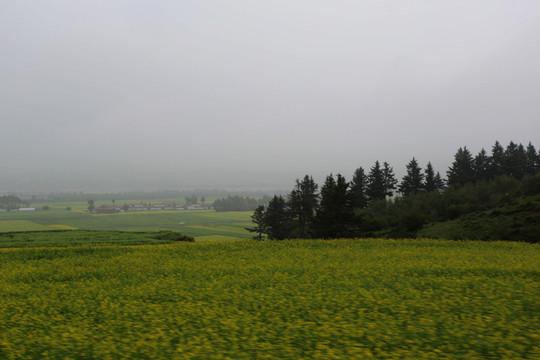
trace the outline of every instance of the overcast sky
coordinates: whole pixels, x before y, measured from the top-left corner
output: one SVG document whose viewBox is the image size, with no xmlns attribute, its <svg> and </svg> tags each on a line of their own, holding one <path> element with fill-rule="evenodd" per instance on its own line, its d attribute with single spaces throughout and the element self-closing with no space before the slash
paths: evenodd
<svg viewBox="0 0 540 360">
<path fill-rule="evenodd" d="M 325 174 L 341 172 L 348 180 L 359 165 L 369 170 L 375 160 L 388 161 L 400 178 L 413 155 L 423 166 L 429 161 L 444 175 L 458 147 L 467 146 L 474 154 L 498 140 L 505 146 L 511 140 L 540 147 L 540 1 L 429 1 L 294 0 L 166 1 L 5 1 L 0 3 L 0 192 L 10 190 L 113 190 L 206 187 L 215 188 L 292 188 L 295 179 L 311 173 L 321 183 Z"/>
</svg>

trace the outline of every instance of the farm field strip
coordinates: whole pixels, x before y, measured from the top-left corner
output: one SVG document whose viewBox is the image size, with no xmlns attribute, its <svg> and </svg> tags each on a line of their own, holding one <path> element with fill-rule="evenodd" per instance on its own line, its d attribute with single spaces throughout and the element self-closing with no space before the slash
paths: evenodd
<svg viewBox="0 0 540 360">
<path fill-rule="evenodd" d="M 77 229 L 67 225 L 60 224 L 44 225 L 28 220 L 9 220 L 5 221 L 0 221 L 0 232 L 27 231 L 57 230 L 64 230 Z"/>
<path fill-rule="evenodd" d="M 183 232 L 189 235 L 223 235 L 228 236 L 235 233 L 240 238 L 252 237 L 244 228 L 250 226 L 250 217 L 253 212 L 220 212 L 200 210 L 192 211 L 187 210 L 179 211 L 148 211 L 98 215 L 72 211 L 54 209 L 47 211 L 25 212 L 8 212 L 0 213 L 0 232 L 67 229 L 106 230 L 125 230 L 132 231 L 153 229 L 158 230 L 162 228 Z"/>
<path fill-rule="evenodd" d="M 216 235 L 207 235 L 205 236 L 198 236 L 196 237 L 196 241 L 235 241 L 239 239 L 238 236 L 234 236 Z"/>
<path fill-rule="evenodd" d="M 54 231 L 16 232 L 10 232 L 0 233 L 0 250 L 3 248 L 9 248 L 13 249 L 20 248 L 44 248 L 72 246 L 113 245 L 131 245 L 154 244 L 161 244 L 170 243 L 170 240 L 158 239 L 158 234 L 155 230 L 144 232 L 135 232 L 103 231 L 87 230 L 63 231 Z"/>
<path fill-rule="evenodd" d="M 452 358 L 535 359 L 540 358 L 540 308 L 537 303 L 540 290 L 540 246 L 520 243 L 416 240 L 363 239 L 359 240 L 295 240 L 274 242 L 249 240 L 128 246 L 118 245 L 85 245 L 64 247 L 0 249 L 0 325 L 0 359 L 33 358 L 56 359 L 142 358 L 163 359 L 206 358 L 356 359 L 371 358 L 448 359 Z"/>
</svg>

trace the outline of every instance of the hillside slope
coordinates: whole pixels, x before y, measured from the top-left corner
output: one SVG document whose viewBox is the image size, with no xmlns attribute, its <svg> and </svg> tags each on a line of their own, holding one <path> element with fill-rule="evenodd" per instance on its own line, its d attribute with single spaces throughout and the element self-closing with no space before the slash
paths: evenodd
<svg viewBox="0 0 540 360">
<path fill-rule="evenodd" d="M 540 195 L 536 195 L 517 199 L 510 204 L 493 208 L 489 210 L 474 212 L 449 221 L 433 223 L 425 225 L 418 233 L 419 237 L 454 239 L 489 240 L 501 240 L 524 241 L 534 243 L 540 242 Z"/>
</svg>

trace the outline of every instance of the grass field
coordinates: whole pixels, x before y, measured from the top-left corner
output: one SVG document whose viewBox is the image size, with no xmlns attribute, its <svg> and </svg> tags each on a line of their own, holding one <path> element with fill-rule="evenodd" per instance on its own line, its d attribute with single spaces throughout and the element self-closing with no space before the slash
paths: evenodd
<svg viewBox="0 0 540 360">
<path fill-rule="evenodd" d="M 82 244 L 77 246 L 13 247 L 0 249 L 0 359 L 12 359 L 333 359 L 387 358 L 429 359 L 481 358 L 486 359 L 540 359 L 540 246 L 520 243 L 366 239 L 354 240 L 258 242 L 251 240 L 143 245 Z M 67 236 L 70 232 L 49 233 L 42 236 Z M 70 242 L 64 237 L 63 246 Z"/>
<path fill-rule="evenodd" d="M 251 218 L 252 212 L 216 212 L 212 210 L 180 211 L 150 211 L 97 215 L 81 211 L 66 211 L 65 208 L 59 209 L 53 209 L 46 211 L 24 212 L 0 212 L 0 232 L 74 229 L 99 230 L 155 231 L 164 229 L 178 231 L 190 236 L 196 237 L 221 236 L 239 238 L 248 238 L 252 236 L 245 228 L 251 226 Z"/>
</svg>

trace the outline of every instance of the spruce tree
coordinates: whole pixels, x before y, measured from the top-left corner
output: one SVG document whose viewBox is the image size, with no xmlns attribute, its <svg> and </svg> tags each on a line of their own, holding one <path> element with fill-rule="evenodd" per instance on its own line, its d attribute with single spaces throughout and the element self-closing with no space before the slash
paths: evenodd
<svg viewBox="0 0 540 360">
<path fill-rule="evenodd" d="M 429 161 L 424 172 L 424 190 L 428 192 L 435 191 L 436 189 L 435 179 L 435 175 L 434 170 L 432 165 Z"/>
<path fill-rule="evenodd" d="M 504 149 L 498 141 L 496 141 L 492 148 L 489 179 L 496 176 L 503 175 L 505 166 L 505 160 Z"/>
<path fill-rule="evenodd" d="M 455 155 L 455 159 L 451 166 L 447 172 L 448 184 L 451 185 L 463 185 L 466 183 L 474 180 L 473 159 L 471 154 L 466 146 L 462 148 L 460 147 Z"/>
<path fill-rule="evenodd" d="M 382 171 L 383 173 L 383 180 L 385 196 L 393 196 L 393 192 L 396 188 L 396 186 L 398 182 L 393 172 L 393 168 L 386 162 L 384 162 Z"/>
<path fill-rule="evenodd" d="M 491 160 L 490 158 L 483 147 L 480 152 L 476 156 L 473 161 L 473 165 L 474 177 L 475 180 L 488 180 L 490 176 Z"/>
<path fill-rule="evenodd" d="M 285 200 L 282 196 L 275 195 L 270 201 L 267 207 L 264 217 L 264 221 L 265 229 L 269 239 L 276 240 L 282 240 L 290 237 L 291 225 L 290 215 L 287 208 Z"/>
<path fill-rule="evenodd" d="M 267 234 L 267 231 L 265 223 L 265 209 L 264 205 L 260 205 L 254 210 L 254 214 L 251 217 L 252 221 L 255 225 L 254 227 L 248 228 L 244 228 L 250 232 L 253 232 L 257 234 L 254 238 L 254 239 L 261 240 L 263 239 L 263 234 Z"/>
<path fill-rule="evenodd" d="M 331 174 L 327 177 L 324 184 L 321 188 L 321 201 L 315 218 L 314 231 L 314 235 L 319 238 L 339 238 L 351 236 L 353 233 L 352 228 L 354 225 L 354 212 L 349 186 L 344 177 L 338 174 L 336 180 Z"/>
<path fill-rule="evenodd" d="M 353 207 L 358 208 L 366 208 L 368 200 L 367 195 L 367 186 L 368 180 L 363 168 L 361 167 L 356 169 L 353 176 L 350 186 L 350 190 L 351 194 Z"/>
<path fill-rule="evenodd" d="M 539 170 L 540 172 L 540 156 L 536 151 L 535 147 L 533 146 L 531 142 L 530 141 L 526 149 L 526 159 L 525 172 L 529 175 L 535 175 Z"/>
<path fill-rule="evenodd" d="M 298 235 L 301 238 L 307 238 L 309 233 L 309 228 L 313 220 L 318 204 L 318 196 L 317 194 L 318 186 L 311 177 L 306 174 L 302 181 L 296 180 L 296 184 L 294 188 L 291 192 L 288 198 L 288 205 L 292 217 L 297 225 Z"/>
<path fill-rule="evenodd" d="M 441 191 L 443 190 L 445 186 L 445 182 L 441 177 L 439 172 L 437 172 L 435 176 L 435 181 L 434 179 L 435 186 L 435 190 L 440 192 Z"/>
<path fill-rule="evenodd" d="M 512 140 L 507 147 L 504 153 L 504 174 L 510 176 L 521 179 L 525 173 L 527 158 L 525 149 L 522 144 L 517 145 Z"/>
<path fill-rule="evenodd" d="M 386 190 L 385 188 L 383 171 L 381 169 L 379 161 L 376 161 L 374 166 L 370 170 L 368 177 L 367 186 L 367 194 L 370 202 L 373 202 L 375 200 L 380 200 L 385 199 L 386 195 Z"/>
<path fill-rule="evenodd" d="M 406 196 L 410 194 L 415 194 L 423 190 L 423 178 L 424 176 L 418 163 L 414 157 L 406 166 L 407 173 L 402 179 L 399 189 L 400 193 Z"/>
</svg>

